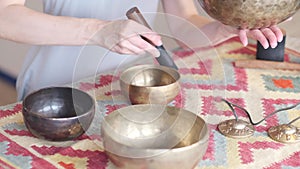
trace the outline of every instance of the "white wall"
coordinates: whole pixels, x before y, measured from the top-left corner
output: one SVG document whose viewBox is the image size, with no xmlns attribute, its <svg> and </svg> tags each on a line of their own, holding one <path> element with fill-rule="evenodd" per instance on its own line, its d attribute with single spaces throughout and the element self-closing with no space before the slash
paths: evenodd
<svg viewBox="0 0 300 169">
<path fill-rule="evenodd" d="M 5 40 L 0 40 L 0 70 L 3 71 L 11 76 L 16 77 L 18 74 L 20 69 L 26 53 L 29 47 L 28 45 L 13 42 Z M 27 0 L 26 2 L 26 6 L 35 10 L 42 10 L 42 1 L 40 0 Z"/>
</svg>

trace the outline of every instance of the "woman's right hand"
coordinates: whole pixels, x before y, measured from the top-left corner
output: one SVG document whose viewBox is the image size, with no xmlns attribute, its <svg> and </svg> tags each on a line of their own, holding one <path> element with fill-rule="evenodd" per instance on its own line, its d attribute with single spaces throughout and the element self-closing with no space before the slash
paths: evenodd
<svg viewBox="0 0 300 169">
<path fill-rule="evenodd" d="M 142 25 L 132 20 L 118 20 L 112 21 L 102 22 L 97 32 L 91 39 L 92 43 L 95 43 L 114 52 L 122 54 L 127 54 L 131 55 L 132 54 L 136 55 L 141 54 L 148 52 L 155 57 L 159 57 L 159 51 L 152 45 L 146 41 L 141 38 L 141 36 L 145 37 L 155 45 L 158 46 L 162 45 L 161 37 L 157 33 Z"/>
</svg>

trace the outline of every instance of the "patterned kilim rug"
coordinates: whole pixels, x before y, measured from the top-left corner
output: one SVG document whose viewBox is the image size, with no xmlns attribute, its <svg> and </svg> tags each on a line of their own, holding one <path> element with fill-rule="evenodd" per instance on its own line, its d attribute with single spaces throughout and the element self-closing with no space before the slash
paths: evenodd
<svg viewBox="0 0 300 169">
<path fill-rule="evenodd" d="M 286 144 L 277 142 L 268 137 L 267 130 L 272 126 L 280 124 L 286 124 L 300 115 L 300 106 L 290 110 L 283 111 L 272 116 L 255 127 L 256 131 L 253 136 L 243 139 L 234 139 L 226 137 L 217 130 L 218 123 L 224 120 L 235 118 L 230 109 L 224 102 L 215 102 L 216 98 L 224 98 L 243 107 L 249 111 L 254 122 L 258 121 L 278 109 L 290 106 L 300 102 L 300 71 L 254 69 L 238 68 L 234 66 L 234 61 L 238 59 L 255 59 L 255 51 L 241 45 L 237 38 L 233 38 L 213 48 L 199 49 L 195 51 L 177 50 L 174 53 L 175 60 L 178 65 L 181 76 L 181 92 L 170 104 L 171 106 L 182 107 L 195 113 L 205 119 L 210 129 L 209 145 L 206 154 L 196 168 L 209 169 L 285 169 L 300 168 L 300 143 Z M 116 109 L 129 105 L 124 100 L 119 89 L 118 74 L 109 73 L 80 81 L 73 86 L 96 96 L 97 102 L 96 116 L 91 127 L 85 134 L 73 141 L 57 142 L 47 141 L 35 138 L 25 127 L 21 112 L 22 104 L 18 103 L 2 107 L 0 111 L 0 168 L 6 169 L 10 168 L 35 169 L 50 168 L 82 169 L 86 168 L 90 169 L 113 168 L 113 164 L 108 159 L 103 149 L 100 133 L 101 118 Z M 286 54 L 285 59 L 292 62 L 300 62 L 300 60 L 292 54 Z M 240 119 L 248 121 L 247 115 L 237 109 Z M 292 124 L 300 127 L 300 120 Z M 253 42 L 250 46 L 256 48 Z"/>
</svg>

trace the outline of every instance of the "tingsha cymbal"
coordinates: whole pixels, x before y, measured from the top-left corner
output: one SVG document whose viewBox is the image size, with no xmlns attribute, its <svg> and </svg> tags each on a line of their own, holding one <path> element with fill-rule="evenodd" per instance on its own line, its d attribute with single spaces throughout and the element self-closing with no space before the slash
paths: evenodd
<svg viewBox="0 0 300 169">
<path fill-rule="evenodd" d="M 249 123 L 249 122 L 242 120 L 230 119 L 232 120 L 227 120 L 220 123 L 218 126 L 219 131 L 224 135 L 231 138 L 237 139 L 246 138 L 251 136 L 254 134 L 255 130 L 254 126 Z"/>
<path fill-rule="evenodd" d="M 292 143 L 299 142 L 300 140 L 300 132 L 299 128 L 296 127 L 292 125 L 287 124 L 284 124 L 280 125 L 271 127 L 268 131 L 269 136 L 274 140 L 279 142 L 286 143 Z"/>
</svg>

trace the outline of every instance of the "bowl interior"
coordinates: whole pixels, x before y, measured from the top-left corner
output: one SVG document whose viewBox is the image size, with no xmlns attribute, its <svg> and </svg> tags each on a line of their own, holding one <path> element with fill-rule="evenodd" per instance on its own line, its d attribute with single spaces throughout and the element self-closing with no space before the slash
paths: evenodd
<svg viewBox="0 0 300 169">
<path fill-rule="evenodd" d="M 183 109 L 161 105 L 155 105 L 145 104 L 143 105 L 137 105 L 125 107 L 115 111 L 105 117 L 102 127 L 104 132 L 104 137 L 108 137 L 114 141 L 120 144 L 136 148 L 149 149 L 162 149 L 179 148 L 184 147 L 203 141 L 203 142 L 207 141 L 207 132 L 208 132 L 205 121 L 201 118 L 193 113 Z"/>
<path fill-rule="evenodd" d="M 135 86 L 152 87 L 163 86 L 171 84 L 176 82 L 179 78 L 179 73 L 173 69 L 160 66 L 150 65 L 143 65 L 139 66 L 133 67 L 122 73 L 121 78 L 121 80 L 125 82 L 127 84 Z"/>
<path fill-rule="evenodd" d="M 36 115 L 40 117 L 49 118 L 68 118 L 73 117 L 80 116 L 88 112 L 92 109 L 93 105 L 93 100 L 88 94 L 76 89 L 70 88 L 57 87 L 51 88 L 42 89 L 27 96 L 24 100 L 23 105 L 27 112 Z"/>
<path fill-rule="evenodd" d="M 141 72 L 137 73 L 135 77 L 134 76 L 131 82 L 131 85 L 140 86 L 161 86 L 170 84 L 175 82 L 176 80 L 169 74 L 163 71 L 158 69 L 151 68 L 149 69 L 144 70 Z"/>
</svg>

